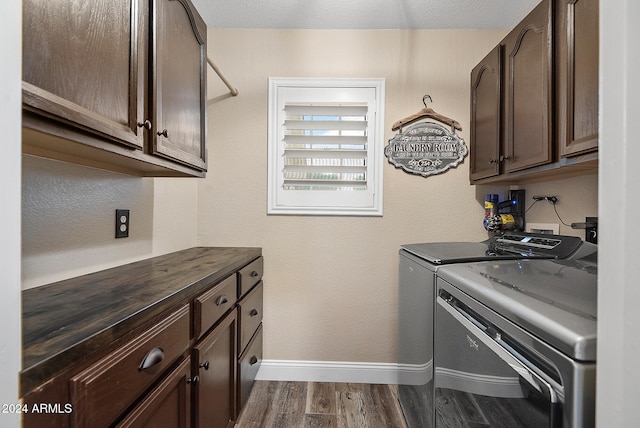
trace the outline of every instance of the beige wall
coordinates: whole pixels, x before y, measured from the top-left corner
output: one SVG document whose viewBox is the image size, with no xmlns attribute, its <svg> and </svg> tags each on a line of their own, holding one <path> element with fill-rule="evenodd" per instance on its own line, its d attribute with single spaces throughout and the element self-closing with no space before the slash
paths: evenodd
<svg viewBox="0 0 640 428">
<path fill-rule="evenodd" d="M 534 223 L 551 224 L 559 227 L 559 234 L 577 236 L 584 239 L 586 232 L 582 229 L 571 229 L 570 223 L 585 222 L 585 216 L 593 217 L 598 215 L 598 174 L 594 174 L 512 186 L 500 185 L 483 185 L 475 186 L 477 200 L 482 201 L 487 193 L 498 193 L 502 199 L 507 199 L 510 189 L 525 189 L 526 211 L 525 220 L 528 225 Z M 548 196 L 555 196 L 559 199 L 554 209 L 553 205 L 546 201 L 534 202 L 533 195 Z"/>
<path fill-rule="evenodd" d="M 384 214 L 383 218 L 267 216 L 267 78 L 272 77 L 345 77 L 386 79 L 385 142 L 392 138 L 391 124 L 422 109 L 422 95 L 430 94 L 434 102 L 430 107 L 463 123 L 462 137 L 468 142 L 470 69 L 504 36 L 505 31 L 423 31 L 221 30 L 209 29 L 209 53 L 239 91 L 239 97 L 223 98 L 226 89 L 211 75 L 209 171 L 207 179 L 199 182 L 199 243 L 203 245 L 253 245 L 263 247 L 265 259 L 264 359 L 378 362 L 396 362 L 396 303 L 398 250 L 401 243 L 450 240 L 481 240 L 488 236 L 482 227 L 483 208 L 468 180 L 468 162 L 441 175 L 425 178 L 398 170 L 385 161 L 384 176 Z"/>
<path fill-rule="evenodd" d="M 196 242 L 196 222 L 197 192 L 196 179 L 164 179 L 140 178 L 27 155 L 23 155 L 22 190 L 22 289 L 29 288 L 158 255 L 194 246 Z M 117 208 L 130 209 L 130 237 L 115 240 L 115 212 Z"/>
<path fill-rule="evenodd" d="M 598 217 L 598 174 L 592 174 L 547 182 L 543 182 L 514 187 L 526 190 L 527 203 L 526 208 L 530 210 L 526 213 L 526 223 L 551 223 L 559 225 L 559 233 L 565 235 L 572 235 L 584 238 L 586 232 L 582 229 L 571 229 L 570 223 L 585 222 L 585 217 Z M 556 196 L 558 201 L 555 207 L 547 201 L 535 202 L 531 199 L 534 195 L 549 196 Z"/>
</svg>

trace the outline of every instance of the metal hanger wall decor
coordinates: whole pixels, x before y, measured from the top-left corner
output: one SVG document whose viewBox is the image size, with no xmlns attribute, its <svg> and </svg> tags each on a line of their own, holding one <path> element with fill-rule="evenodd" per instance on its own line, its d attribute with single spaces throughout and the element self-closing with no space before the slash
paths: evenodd
<svg viewBox="0 0 640 428">
<path fill-rule="evenodd" d="M 392 127 L 392 131 L 399 130 L 398 134 L 390 140 L 385 148 L 385 154 L 391 164 L 409 173 L 420 175 L 425 177 L 441 173 L 458 165 L 469 152 L 463 139 L 456 134 L 456 130 L 462 130 L 461 125 L 455 120 L 440 114 L 427 107 L 426 99 L 432 100 L 429 95 L 424 95 L 423 100 L 424 108 L 418 112 L 394 123 Z M 432 122 L 434 121 L 415 123 L 427 119 L 431 119 L 440 123 Z M 403 126 L 410 125 L 403 133 Z M 449 127 L 444 127 L 442 123 Z"/>
</svg>

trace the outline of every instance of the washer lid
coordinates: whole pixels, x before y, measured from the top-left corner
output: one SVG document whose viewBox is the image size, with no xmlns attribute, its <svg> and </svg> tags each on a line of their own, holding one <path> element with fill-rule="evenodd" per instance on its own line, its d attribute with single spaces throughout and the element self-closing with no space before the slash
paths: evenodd
<svg viewBox="0 0 640 428">
<path fill-rule="evenodd" d="M 585 361 L 596 361 L 597 327 L 597 264 L 591 260 L 530 260 L 498 261 L 447 266 L 439 269 L 438 276 L 522 328 L 574 359 Z"/>
<path fill-rule="evenodd" d="M 585 246 L 580 238 L 573 236 L 554 235 L 530 233 L 507 232 L 490 238 L 482 242 L 441 242 L 408 244 L 400 246 L 401 248 L 435 265 L 491 260 L 510 260 L 530 258 L 535 259 L 566 258 L 578 254 L 579 250 Z M 594 246 L 589 252 L 595 252 L 597 248 Z M 586 255 L 589 251 L 583 251 Z"/>
<path fill-rule="evenodd" d="M 527 258 L 551 258 L 555 256 L 547 254 L 540 254 L 521 251 L 512 251 L 496 252 L 491 240 L 482 242 L 447 242 L 410 244 L 402 245 L 401 248 L 433 264 L 439 265 L 490 260 L 509 260 Z"/>
</svg>

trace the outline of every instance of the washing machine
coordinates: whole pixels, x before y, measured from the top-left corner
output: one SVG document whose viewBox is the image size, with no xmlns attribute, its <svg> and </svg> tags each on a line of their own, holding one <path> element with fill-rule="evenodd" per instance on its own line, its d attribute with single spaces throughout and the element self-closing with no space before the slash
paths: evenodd
<svg viewBox="0 0 640 428">
<path fill-rule="evenodd" d="M 434 355 L 436 427 L 498 426 L 520 428 L 589 428 L 595 426 L 595 400 L 597 329 L 597 253 L 576 259 L 490 261 L 442 267 L 438 272 L 435 317 Z"/>
<path fill-rule="evenodd" d="M 399 252 L 398 325 L 398 397 L 408 427 L 431 428 L 435 425 L 434 376 L 434 313 L 436 298 L 436 277 L 439 269 L 444 266 L 459 265 L 491 260 L 554 259 L 568 259 L 574 257 L 582 257 L 595 251 L 596 246 L 573 236 L 508 232 L 504 234 L 494 236 L 482 242 L 443 242 L 408 244 L 402 245 Z"/>
</svg>

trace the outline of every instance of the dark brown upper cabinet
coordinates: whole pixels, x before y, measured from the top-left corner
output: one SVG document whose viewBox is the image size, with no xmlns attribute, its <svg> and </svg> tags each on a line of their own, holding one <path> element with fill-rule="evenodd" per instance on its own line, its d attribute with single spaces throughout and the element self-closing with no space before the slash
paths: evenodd
<svg viewBox="0 0 640 428">
<path fill-rule="evenodd" d="M 206 148 L 206 68 L 207 64 L 206 49 L 206 26 L 189 0 L 154 0 L 153 33 L 153 74 L 152 119 L 153 153 L 185 164 L 200 170 L 206 170 L 207 165 Z"/>
<path fill-rule="evenodd" d="M 557 137 L 562 158 L 596 151 L 598 147 L 598 94 L 599 26 L 598 0 L 557 0 L 556 9 L 558 61 L 556 65 L 558 118 Z"/>
<path fill-rule="evenodd" d="M 503 41 L 505 56 L 505 113 L 503 146 L 500 159 L 503 163 L 503 172 L 516 171 L 552 162 L 553 121 L 552 74 L 553 55 L 552 42 L 552 11 L 549 0 L 543 0 L 526 18 L 517 25 Z"/>
<path fill-rule="evenodd" d="M 472 184 L 503 182 L 515 183 L 597 172 L 598 120 L 598 0 L 542 0 L 471 72 L 470 180 Z"/>
<path fill-rule="evenodd" d="M 502 72 L 502 46 L 498 45 L 471 71 L 471 124 L 470 131 L 471 135 L 470 142 L 470 180 L 476 180 L 496 176 L 500 173 L 499 162 L 501 138 Z"/>
<path fill-rule="evenodd" d="M 206 151 L 206 25 L 189 0 L 98 0 L 89 2 L 25 0 L 23 4 L 23 152 L 141 176 L 204 176 L 207 166 Z"/>
</svg>

